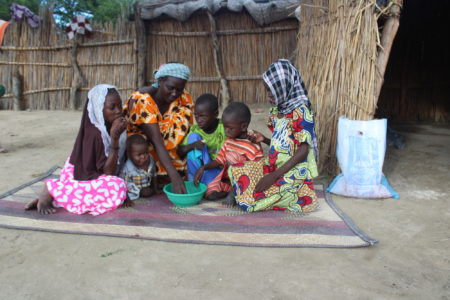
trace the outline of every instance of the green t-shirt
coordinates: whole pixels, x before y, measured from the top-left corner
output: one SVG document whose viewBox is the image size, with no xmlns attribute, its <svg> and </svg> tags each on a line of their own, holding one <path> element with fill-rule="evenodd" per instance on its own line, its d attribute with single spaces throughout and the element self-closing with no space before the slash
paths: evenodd
<svg viewBox="0 0 450 300">
<path fill-rule="evenodd" d="M 215 159 L 220 149 L 226 138 L 224 127 L 220 119 L 218 125 L 215 131 L 211 133 L 207 133 L 202 130 L 197 124 L 192 125 L 187 136 L 183 139 L 182 145 L 188 145 L 188 138 L 191 133 L 197 133 L 201 135 L 207 146 L 212 160 Z"/>
</svg>

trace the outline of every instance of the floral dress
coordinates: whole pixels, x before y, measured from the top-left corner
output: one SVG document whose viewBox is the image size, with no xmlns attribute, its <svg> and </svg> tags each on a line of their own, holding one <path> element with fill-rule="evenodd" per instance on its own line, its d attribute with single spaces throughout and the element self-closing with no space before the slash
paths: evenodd
<svg viewBox="0 0 450 300">
<path fill-rule="evenodd" d="M 166 148 L 174 166 L 179 171 L 184 171 L 186 166 L 185 160 L 180 158 L 177 152 L 178 145 L 182 142 L 193 122 L 193 102 L 191 96 L 186 92 L 171 103 L 168 109 L 162 116 L 155 101 L 149 94 L 143 94 L 139 92 L 134 92 L 124 105 L 123 109 L 128 121 L 127 130 L 127 135 L 138 134 L 145 135 L 138 125 L 147 124 L 158 124 Z M 157 175 L 167 175 L 166 170 L 159 160 L 156 152 L 151 142 L 149 145 L 149 152 L 154 159 L 157 171 Z M 130 111 L 129 105 L 130 101 L 134 101 Z"/>
<path fill-rule="evenodd" d="M 318 205 L 312 179 L 318 175 L 317 167 L 312 137 L 314 130 L 313 116 L 307 105 L 303 104 L 289 113 L 279 118 L 277 107 L 272 108 L 268 127 L 273 132 L 267 160 L 248 162 L 230 167 L 229 174 L 235 193 L 237 203 L 243 210 L 251 212 L 256 211 L 274 209 L 309 212 L 315 210 Z M 271 187 L 260 193 L 254 192 L 255 186 L 264 175 L 271 173 L 288 161 L 298 149 L 301 143 L 308 143 L 309 149 L 307 157 L 277 180 Z"/>
</svg>

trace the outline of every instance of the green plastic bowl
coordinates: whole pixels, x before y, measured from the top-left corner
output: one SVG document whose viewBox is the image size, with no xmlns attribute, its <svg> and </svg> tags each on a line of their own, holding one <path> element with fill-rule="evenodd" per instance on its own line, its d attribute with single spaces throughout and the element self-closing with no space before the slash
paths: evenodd
<svg viewBox="0 0 450 300">
<path fill-rule="evenodd" d="M 205 184 L 199 183 L 197 187 L 192 181 L 184 181 L 185 186 L 188 194 L 179 194 L 173 193 L 172 184 L 167 184 L 169 185 L 164 186 L 163 190 L 173 204 L 178 207 L 187 207 L 195 205 L 199 203 L 207 189 L 207 187 Z"/>
</svg>

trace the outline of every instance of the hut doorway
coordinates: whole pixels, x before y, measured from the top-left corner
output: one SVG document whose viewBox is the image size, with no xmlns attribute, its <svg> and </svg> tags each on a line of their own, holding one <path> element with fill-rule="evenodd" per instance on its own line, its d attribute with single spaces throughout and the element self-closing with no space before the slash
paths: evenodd
<svg viewBox="0 0 450 300">
<path fill-rule="evenodd" d="M 450 36 L 448 30 L 450 26 L 450 1 L 441 1 L 437 0 L 427 1 L 411 1 L 405 1 L 401 16 L 400 25 L 391 53 L 385 75 L 385 81 L 378 102 L 377 117 L 386 117 L 392 122 L 398 123 L 413 122 L 430 122 L 448 123 L 450 119 Z"/>
</svg>

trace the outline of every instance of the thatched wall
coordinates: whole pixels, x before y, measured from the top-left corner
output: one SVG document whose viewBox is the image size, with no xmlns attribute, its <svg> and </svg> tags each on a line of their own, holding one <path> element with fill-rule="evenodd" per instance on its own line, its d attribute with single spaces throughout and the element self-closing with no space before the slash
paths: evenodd
<svg viewBox="0 0 450 300">
<path fill-rule="evenodd" d="M 123 97 L 128 96 L 136 86 L 136 62 L 134 32 L 134 24 L 126 23 L 120 23 L 115 26 L 107 24 L 101 27 L 94 25 L 94 34 L 89 38 L 80 38 L 75 57 L 75 61 L 81 72 L 82 80 L 80 88 L 76 92 L 75 104 L 70 103 L 70 94 L 75 74 L 71 58 L 73 44 L 68 41 L 65 34 L 57 31 L 57 27 L 52 24 L 52 18 L 48 15 L 43 17 L 43 21 L 39 29 L 31 29 L 25 22 L 15 23 L 8 26 L 2 47 L 0 49 L 0 83 L 6 87 L 8 93 L 0 99 L 0 109 L 12 109 L 14 105 L 14 94 L 13 82 L 15 77 L 19 77 L 22 84 L 22 98 L 18 109 L 67 109 L 73 107 L 80 108 L 86 99 L 88 90 L 95 85 L 101 83 L 107 83 L 117 85 Z"/>
<path fill-rule="evenodd" d="M 214 15 L 217 28 L 217 34 L 219 45 L 219 54 L 222 60 L 223 73 L 227 80 L 229 87 L 231 100 L 252 103 L 266 101 L 265 94 L 261 80 L 261 74 L 276 58 L 295 58 L 295 52 L 298 23 L 297 19 L 290 19 L 273 23 L 265 26 L 260 26 L 246 12 L 236 13 L 222 10 Z M 148 51 L 147 60 L 147 78 L 151 81 L 153 71 L 162 63 L 169 61 L 178 61 L 190 66 L 193 77 L 187 87 L 194 98 L 205 92 L 214 93 L 221 98 L 219 78 L 214 60 L 211 32 L 211 24 L 205 11 L 196 11 L 186 23 L 168 18 L 146 21 L 148 35 L 147 40 Z"/>
<path fill-rule="evenodd" d="M 372 119 L 376 109 L 377 101 L 375 94 L 375 77 L 376 73 L 378 32 L 376 6 L 375 0 L 335 0 L 331 1 L 321 0 L 310 0 L 302 2 L 301 22 L 298 39 L 298 57 L 297 64 L 307 85 L 316 115 L 316 130 L 318 134 L 321 170 L 336 173 L 338 169 L 336 158 L 337 123 L 340 116 L 345 116 L 350 119 L 365 120 Z"/>
</svg>

